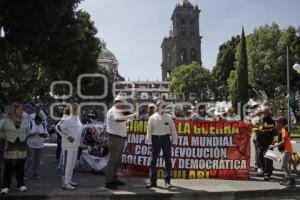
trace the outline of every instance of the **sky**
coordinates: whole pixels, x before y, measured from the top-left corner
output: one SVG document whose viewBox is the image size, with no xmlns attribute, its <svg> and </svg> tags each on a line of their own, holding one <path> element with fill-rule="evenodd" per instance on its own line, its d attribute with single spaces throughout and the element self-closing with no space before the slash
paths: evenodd
<svg viewBox="0 0 300 200">
<path fill-rule="evenodd" d="M 120 63 L 119 68 L 119 73 L 127 80 L 161 80 L 161 69 L 160 65 L 162 60 L 161 45 L 163 38 L 168 35 L 171 23 L 171 16 L 177 3 L 182 0 L 84 0 L 79 6 L 79 8 L 88 12 L 93 20 L 98 31 L 97 36 L 106 41 L 108 49 L 114 53 Z M 292 25 L 296 27 L 300 26 L 300 0 L 188 0 L 193 4 L 197 4 L 201 10 L 200 17 L 200 33 L 202 37 L 202 58 L 203 66 L 211 70 L 215 64 L 219 46 L 234 35 L 241 34 L 242 25 L 244 26 L 246 35 L 250 33 L 259 26 L 276 22 L 282 28 Z"/>
</svg>

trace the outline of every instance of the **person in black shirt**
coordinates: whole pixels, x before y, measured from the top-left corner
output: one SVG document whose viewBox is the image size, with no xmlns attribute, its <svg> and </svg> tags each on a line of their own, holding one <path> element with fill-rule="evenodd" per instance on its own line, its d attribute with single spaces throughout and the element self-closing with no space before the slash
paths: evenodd
<svg viewBox="0 0 300 200">
<path fill-rule="evenodd" d="M 263 179 L 266 180 L 270 180 L 273 170 L 273 161 L 264 157 L 265 153 L 268 151 L 269 145 L 273 144 L 274 138 L 275 134 L 276 136 L 276 124 L 274 120 L 272 119 L 270 107 L 266 106 L 264 106 L 260 109 L 262 109 L 262 113 L 261 118 L 255 127 L 254 130 L 256 132 L 257 148 L 257 159 L 258 165 L 262 167 L 262 173 L 258 175 L 265 178 Z"/>
</svg>

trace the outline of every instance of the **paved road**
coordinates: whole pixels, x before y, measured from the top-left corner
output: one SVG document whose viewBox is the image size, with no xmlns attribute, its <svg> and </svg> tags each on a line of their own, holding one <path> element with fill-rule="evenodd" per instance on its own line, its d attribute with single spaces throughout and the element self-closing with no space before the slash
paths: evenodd
<svg viewBox="0 0 300 200">
<path fill-rule="evenodd" d="M 80 186 L 76 191 L 63 191 L 60 187 L 61 184 L 60 173 L 57 169 L 54 161 L 55 146 L 45 148 L 42 166 L 42 179 L 38 181 L 28 181 L 27 184 L 30 190 L 26 193 L 21 193 L 14 190 L 7 196 L 0 196 L 0 199 L 31 199 L 56 199 L 116 199 L 137 199 L 137 197 L 145 199 L 156 199 L 160 198 L 175 199 L 197 199 L 201 198 L 206 199 L 260 199 L 261 196 L 265 199 L 300 199 L 300 187 L 295 189 L 286 189 L 278 184 L 283 174 L 279 170 L 279 165 L 277 162 L 275 166 L 274 181 L 266 182 L 259 178 L 255 177 L 255 173 L 252 173 L 252 177 L 250 181 L 236 181 L 214 180 L 173 180 L 174 188 L 169 190 L 163 187 L 149 189 L 143 188 L 147 180 L 142 178 L 123 178 L 128 184 L 116 191 L 108 190 L 104 188 L 104 176 L 91 174 L 75 173 L 75 180 L 79 182 Z M 300 143 L 294 143 L 295 150 L 300 152 Z M 162 187 L 163 183 L 161 179 L 158 183 Z M 253 165 L 254 160 L 250 161 Z"/>
</svg>

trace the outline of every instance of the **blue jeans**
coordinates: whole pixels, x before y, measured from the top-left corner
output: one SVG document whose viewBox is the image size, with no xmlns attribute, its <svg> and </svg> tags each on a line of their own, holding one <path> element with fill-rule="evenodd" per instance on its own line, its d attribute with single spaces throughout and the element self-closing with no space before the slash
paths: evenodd
<svg viewBox="0 0 300 200">
<path fill-rule="evenodd" d="M 170 139 L 170 135 L 157 136 L 153 135 L 152 136 L 152 151 L 151 155 L 150 174 L 150 179 L 151 183 L 156 183 L 157 179 L 157 169 L 156 164 L 157 166 L 157 160 L 162 148 L 163 154 L 163 156 L 165 160 L 165 174 L 164 179 L 166 183 L 170 183 L 171 177 L 171 170 L 172 166 L 171 159 L 171 150 L 172 144 Z"/>
<path fill-rule="evenodd" d="M 36 177 L 40 175 L 40 165 L 42 153 L 43 148 L 28 148 L 28 156 L 26 162 L 26 176 L 30 177 Z"/>
</svg>

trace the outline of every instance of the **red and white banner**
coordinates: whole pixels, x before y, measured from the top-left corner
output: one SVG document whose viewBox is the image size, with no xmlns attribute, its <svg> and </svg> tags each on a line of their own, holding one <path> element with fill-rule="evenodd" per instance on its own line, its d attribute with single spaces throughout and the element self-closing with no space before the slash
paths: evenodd
<svg viewBox="0 0 300 200">
<path fill-rule="evenodd" d="M 207 179 L 212 178 L 222 179 L 241 180 L 249 179 L 250 175 L 250 136 L 248 124 L 241 122 L 211 121 L 175 121 L 178 134 L 178 145 L 172 147 L 172 177 L 180 179 L 199 179 L 203 178 Z M 147 121 L 136 120 L 132 121 L 128 124 L 128 139 L 122 157 L 122 166 L 119 171 L 122 176 L 137 176 L 148 177 L 151 151 L 151 146 L 145 144 L 147 127 Z M 161 154 L 157 164 L 158 170 L 158 178 L 164 177 L 164 160 Z"/>
</svg>

